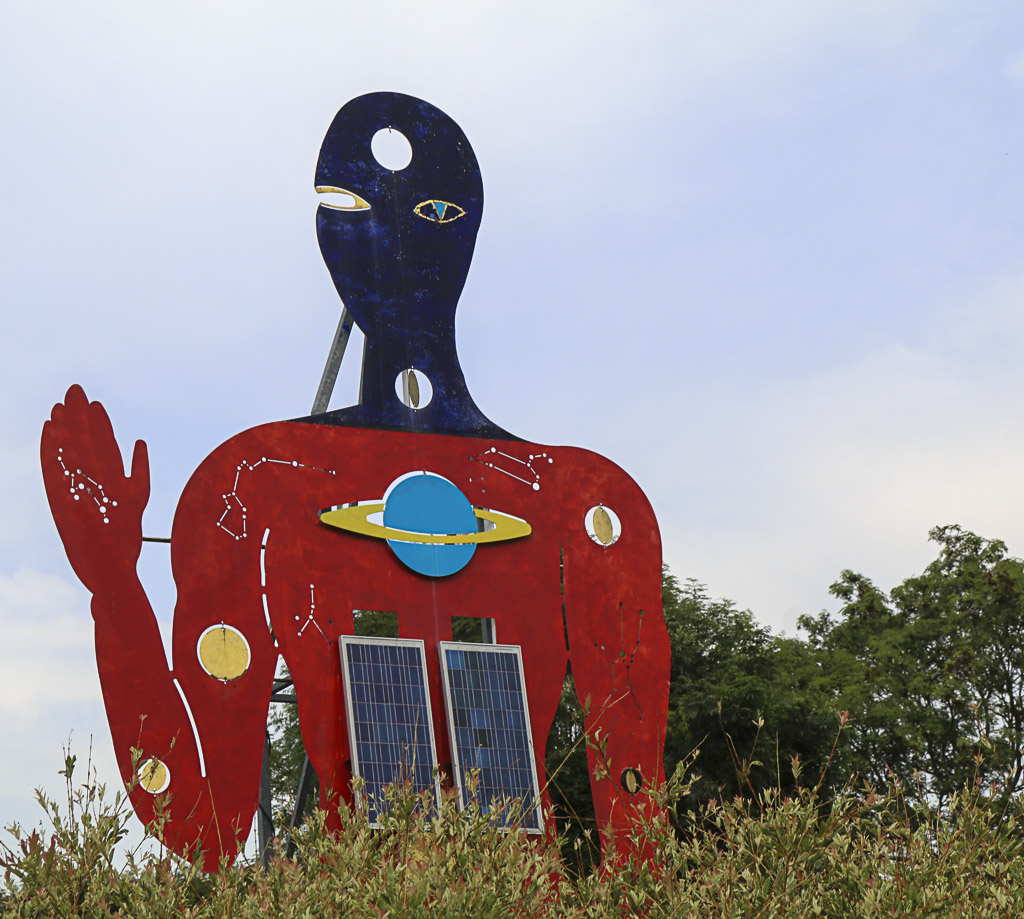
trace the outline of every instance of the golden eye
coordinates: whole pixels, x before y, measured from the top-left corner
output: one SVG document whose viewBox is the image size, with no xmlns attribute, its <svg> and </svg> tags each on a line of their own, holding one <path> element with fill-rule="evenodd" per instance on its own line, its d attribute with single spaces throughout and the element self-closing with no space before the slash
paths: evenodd
<svg viewBox="0 0 1024 919">
<path fill-rule="evenodd" d="M 450 202 L 434 199 L 429 199 L 418 204 L 414 209 L 414 213 L 421 218 L 437 223 L 449 223 L 465 215 L 465 210 L 459 206 Z"/>
<path fill-rule="evenodd" d="M 329 196 L 321 201 L 322 205 L 331 209 L 352 211 L 370 209 L 370 204 L 353 192 L 339 187 L 329 186 L 315 186 L 316 193 Z"/>
</svg>

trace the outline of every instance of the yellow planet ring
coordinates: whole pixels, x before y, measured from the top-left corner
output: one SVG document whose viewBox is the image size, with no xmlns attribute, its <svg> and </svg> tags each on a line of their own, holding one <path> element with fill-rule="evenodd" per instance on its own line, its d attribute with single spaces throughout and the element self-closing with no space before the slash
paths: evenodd
<svg viewBox="0 0 1024 919">
<path fill-rule="evenodd" d="M 381 525 L 367 520 L 370 515 L 384 512 L 384 501 L 347 504 L 321 511 L 319 515 L 322 522 L 338 529 L 387 540 L 411 543 L 454 545 L 491 543 L 524 537 L 532 533 L 532 528 L 525 520 L 493 510 L 473 507 L 476 518 L 494 524 L 492 528 L 471 533 L 438 534 L 409 531 Z"/>
</svg>

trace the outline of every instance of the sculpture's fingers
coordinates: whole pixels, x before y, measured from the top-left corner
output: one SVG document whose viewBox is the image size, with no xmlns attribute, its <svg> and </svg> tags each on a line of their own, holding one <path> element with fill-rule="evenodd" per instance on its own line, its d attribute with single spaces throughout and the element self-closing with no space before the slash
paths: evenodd
<svg viewBox="0 0 1024 919">
<path fill-rule="evenodd" d="M 40 441 L 40 457 L 44 475 L 44 481 L 49 482 L 45 474 L 57 454 L 56 431 L 60 424 L 60 419 L 57 414 L 57 408 L 63 410 L 63 406 L 58 404 L 54 408 L 51 416 L 52 420 L 47 420 L 43 426 Z"/>
<path fill-rule="evenodd" d="M 150 472 L 148 458 L 148 450 L 146 442 L 140 439 L 135 442 L 131 466 L 131 482 L 133 489 L 143 505 L 147 503 L 150 493 Z"/>
<path fill-rule="evenodd" d="M 61 402 L 57 402 L 52 408 L 50 418 L 56 427 L 62 427 L 65 423 L 67 410 L 65 404 Z M 54 436 L 56 436 L 56 432 L 54 432 Z"/>
<path fill-rule="evenodd" d="M 78 384 L 72 384 L 66 392 L 64 403 L 69 409 L 76 411 L 84 409 L 88 404 L 88 398 L 85 393 L 83 388 Z"/>
<path fill-rule="evenodd" d="M 54 407 L 53 418 L 45 422 L 42 429 L 40 441 L 40 458 L 44 482 L 48 495 L 57 493 L 60 486 L 64 484 L 64 467 L 61 454 L 66 434 L 66 427 L 64 423 L 64 406 L 59 404 Z"/>
<path fill-rule="evenodd" d="M 109 417 L 103 405 L 99 401 L 87 402 L 88 421 L 95 435 L 104 440 L 108 440 L 116 444 L 116 440 Z"/>
</svg>

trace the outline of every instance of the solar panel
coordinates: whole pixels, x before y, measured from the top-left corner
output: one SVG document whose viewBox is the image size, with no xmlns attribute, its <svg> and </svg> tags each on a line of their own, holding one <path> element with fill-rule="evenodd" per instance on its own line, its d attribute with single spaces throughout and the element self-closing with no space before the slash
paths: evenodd
<svg viewBox="0 0 1024 919">
<path fill-rule="evenodd" d="M 385 787 L 397 783 L 408 784 L 417 792 L 433 787 L 438 802 L 437 766 L 423 641 L 341 636 L 340 647 L 353 774 L 364 780 L 363 795 L 372 826 L 377 826 Z"/>
<path fill-rule="evenodd" d="M 542 829 L 539 792 L 520 647 L 509 645 L 487 645 L 441 641 L 441 662 L 455 775 L 461 807 L 466 808 L 472 794 L 483 811 L 487 812 L 498 802 L 517 798 L 521 803 L 521 819 L 515 821 L 529 832 L 540 833 Z M 474 793 L 465 776 L 474 771 L 479 779 Z M 502 820 L 507 826 L 516 815 L 507 813 Z"/>
</svg>

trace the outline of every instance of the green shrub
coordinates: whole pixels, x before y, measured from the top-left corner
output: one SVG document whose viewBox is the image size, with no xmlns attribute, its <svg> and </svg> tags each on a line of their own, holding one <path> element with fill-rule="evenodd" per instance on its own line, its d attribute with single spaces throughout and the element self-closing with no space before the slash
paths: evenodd
<svg viewBox="0 0 1024 919">
<path fill-rule="evenodd" d="M 65 810 L 40 793 L 46 824 L 28 832 L 15 826 L 0 858 L 5 886 L 0 915 L 26 917 L 347 917 L 599 917 L 612 916 L 687 917 L 1007 917 L 1019 915 L 1024 904 L 1024 838 L 1016 802 L 989 785 L 975 784 L 957 793 L 941 808 L 918 804 L 895 782 L 874 791 L 852 785 L 833 795 L 801 784 L 798 764 L 785 796 L 777 787 L 729 801 L 710 801 L 674 829 L 671 810 L 697 777 L 691 755 L 660 795 L 661 814 L 635 831 L 634 847 L 653 851 L 653 858 L 580 874 L 563 871 L 558 840 L 500 830 L 495 817 L 471 808 L 460 814 L 453 794 L 445 793 L 438 811 L 427 797 L 392 789 L 375 830 L 369 827 L 365 813 L 341 805 L 342 831 L 328 834 L 322 812 L 314 815 L 297 833 L 298 860 L 275 855 L 266 871 L 248 863 L 225 867 L 218 875 L 203 875 L 153 842 L 122 853 L 117 847 L 132 816 L 123 793 L 110 800 L 93 776 L 76 785 L 73 756 L 64 761 L 69 800 Z"/>
</svg>

